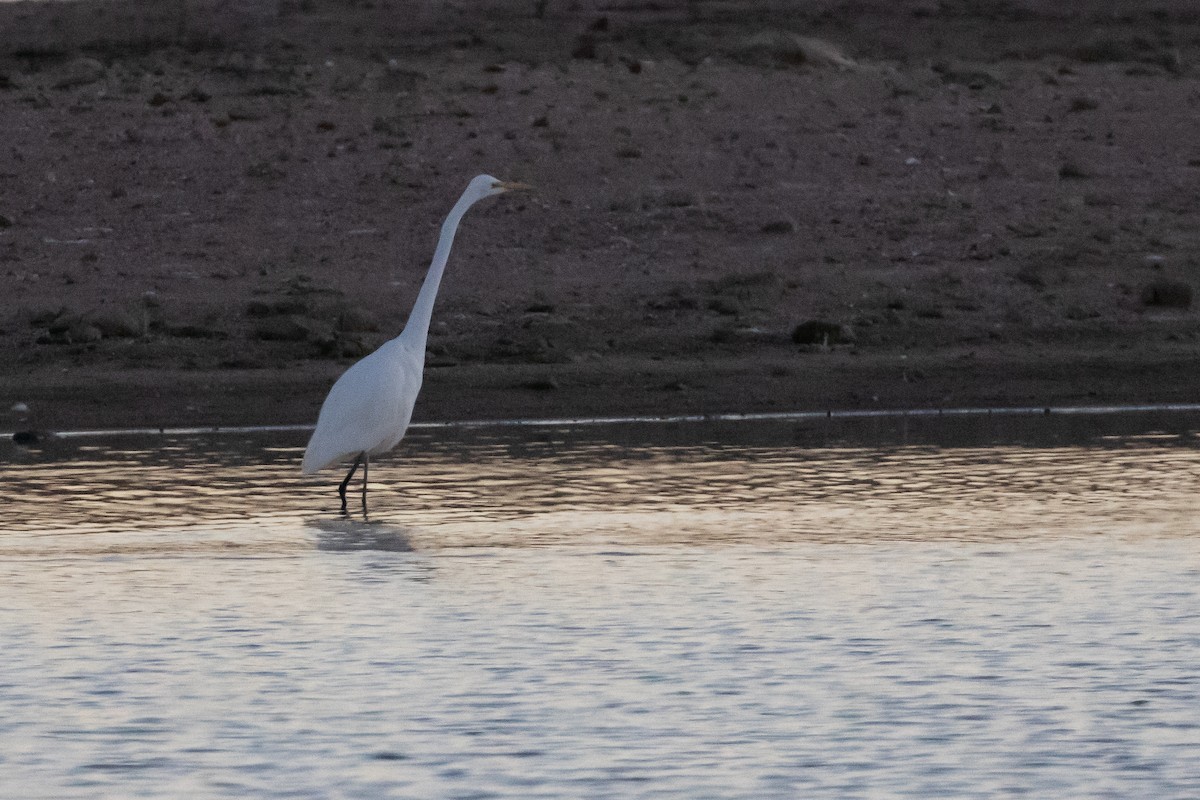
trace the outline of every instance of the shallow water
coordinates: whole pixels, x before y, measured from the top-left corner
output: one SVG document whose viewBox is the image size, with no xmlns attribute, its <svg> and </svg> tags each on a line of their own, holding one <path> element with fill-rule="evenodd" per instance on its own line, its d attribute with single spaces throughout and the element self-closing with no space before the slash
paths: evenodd
<svg viewBox="0 0 1200 800">
<path fill-rule="evenodd" d="M 824 422 L 421 431 L 371 469 L 371 518 L 337 516 L 334 472 L 307 479 L 296 474 L 302 434 L 63 439 L 34 450 L 0 447 L 0 797 L 1004 797 L 1200 797 L 1200 500 L 1200 459 L 1194 415 L 1135 415 L 1119 418 Z"/>
</svg>

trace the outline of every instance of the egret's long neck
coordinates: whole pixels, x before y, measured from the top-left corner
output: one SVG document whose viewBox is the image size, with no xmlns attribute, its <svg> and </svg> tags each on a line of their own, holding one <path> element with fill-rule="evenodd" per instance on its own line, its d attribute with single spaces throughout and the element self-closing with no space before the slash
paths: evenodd
<svg viewBox="0 0 1200 800">
<path fill-rule="evenodd" d="M 470 197 L 464 194 L 455 205 L 443 223 L 440 235 L 430 267 L 400 338 L 406 342 L 411 350 L 423 356 L 436 297 L 457 229 L 461 219 L 477 198 Z"/>
</svg>

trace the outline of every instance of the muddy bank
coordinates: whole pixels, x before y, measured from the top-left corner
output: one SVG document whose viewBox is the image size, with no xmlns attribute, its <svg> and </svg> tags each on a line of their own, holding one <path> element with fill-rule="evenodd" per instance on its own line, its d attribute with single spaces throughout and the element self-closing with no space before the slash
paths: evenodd
<svg viewBox="0 0 1200 800">
<path fill-rule="evenodd" d="M 1190 348 L 1175 347 L 1124 359 L 1102 351 L 1075 352 L 1066 363 L 1058 352 L 1033 355 L 1024 351 L 1005 351 L 863 356 L 833 353 L 798 361 L 785 353 L 753 359 L 727 357 L 692 360 L 618 359 L 599 365 L 479 365 L 429 371 L 413 420 L 420 421 L 769 412 L 801 410 L 1045 406 L 1195 402 L 1200 390 Z M 341 366 L 332 365 L 321 370 L 184 371 L 164 369 L 110 371 L 87 369 L 43 373 L 16 387 L 10 396 L 22 398 L 35 412 L 31 415 L 8 415 L 2 428 L 87 429 L 118 427 L 220 426 L 270 424 L 314 424 L 317 410 Z"/>
<path fill-rule="evenodd" d="M 458 238 L 435 315 L 421 419 L 818 408 L 1195 400 L 1199 328 L 1193 300 L 1200 254 L 1200 147 L 1195 136 L 1200 20 L 1185 2 L 1114 8 L 1112 3 L 804 4 L 687 3 L 610 8 L 510 2 L 464 12 L 406 3 L 284 3 L 253 46 L 217 41 L 23 52 L 0 57 L 0 276 L 0 403 L 31 403 L 49 427 L 310 422 L 328 385 L 348 364 L 399 331 L 426 267 L 441 219 L 469 177 L 481 171 L 538 185 L 535 195 L 499 198 L 471 211 Z"/>
</svg>

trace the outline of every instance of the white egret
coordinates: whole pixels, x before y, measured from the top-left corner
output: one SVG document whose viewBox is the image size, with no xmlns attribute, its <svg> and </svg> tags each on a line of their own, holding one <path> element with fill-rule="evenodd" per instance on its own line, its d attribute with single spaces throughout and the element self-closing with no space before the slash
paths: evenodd
<svg viewBox="0 0 1200 800">
<path fill-rule="evenodd" d="M 347 511 L 346 488 L 361 462 L 363 468 L 362 499 L 364 515 L 367 509 L 367 473 L 370 456 L 387 452 L 397 445 L 406 432 L 421 385 L 427 337 L 436 296 L 460 220 L 473 204 L 486 197 L 512 190 L 531 188 L 523 184 L 503 181 L 481 174 L 473 179 L 445 219 L 431 264 L 403 331 L 399 335 L 353 365 L 335 382 L 321 408 L 315 430 L 307 446 L 302 465 L 303 474 L 310 474 L 350 457 L 355 458 L 339 489 L 342 513 Z"/>
</svg>

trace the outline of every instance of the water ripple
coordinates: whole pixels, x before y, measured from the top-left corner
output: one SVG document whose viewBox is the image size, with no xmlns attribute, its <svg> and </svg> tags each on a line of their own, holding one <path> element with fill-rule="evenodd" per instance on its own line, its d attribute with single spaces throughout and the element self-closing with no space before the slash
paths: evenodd
<svg viewBox="0 0 1200 800">
<path fill-rule="evenodd" d="M 285 432 L 234 437 L 156 437 L 143 442 L 54 442 L 41 451 L 15 451 L 1 468 L 8 512 L 0 553 L 11 556 L 76 552 L 99 553 L 228 551 L 240 555 L 317 547 L 338 550 L 589 543 L 597 541 L 636 544 L 881 540 L 990 539 L 1087 533 L 1099 526 L 1141 535 L 1190 533 L 1200 473 L 1200 459 L 1189 432 L 1116 437 L 1095 431 L 1087 444 L 956 446 L 887 442 L 873 447 L 817 445 L 812 427 L 776 424 L 771 441 L 794 441 L 790 447 L 718 437 L 722 429 L 672 430 L 667 444 L 590 439 L 571 429 L 544 431 L 531 438 L 523 431 L 426 432 L 415 435 L 395 454 L 372 464 L 370 526 L 353 527 L 332 514 L 338 475 L 332 470 L 310 478 L 297 474 L 302 441 Z"/>
<path fill-rule="evenodd" d="M 419 431 L 396 455 L 373 466 L 371 519 L 335 514 L 337 475 L 298 476 L 302 433 L 61 440 L 36 450 L 0 449 L 0 798 L 163 797 L 588 798 L 1131 797 L 1200 797 L 1200 686 L 1194 678 L 1200 655 L 1200 457 L 1189 420 L 1078 421 L 1071 427 L 980 429 L 879 422 L 678 426 L 624 430 Z"/>
</svg>

